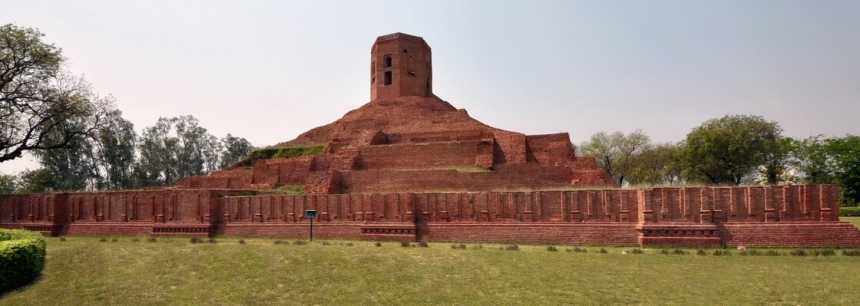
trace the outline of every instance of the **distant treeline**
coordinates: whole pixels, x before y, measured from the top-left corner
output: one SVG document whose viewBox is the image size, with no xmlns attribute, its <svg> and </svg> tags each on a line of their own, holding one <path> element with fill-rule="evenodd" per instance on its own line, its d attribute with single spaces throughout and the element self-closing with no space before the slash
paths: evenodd
<svg viewBox="0 0 860 306">
<path fill-rule="evenodd" d="M 662 185 L 713 184 L 720 185 L 818 183 L 839 184 L 843 191 L 843 204 L 853 206 L 860 202 L 860 136 L 831 137 L 817 136 L 804 139 L 794 139 L 783 135 L 779 124 L 758 116 L 742 115 L 729 115 L 709 120 L 689 132 L 684 140 L 676 143 L 654 144 L 641 130 L 626 134 L 619 132 L 611 133 L 601 132 L 594 135 L 580 148 L 583 154 L 594 157 L 619 185 Z"/>
<path fill-rule="evenodd" d="M 170 185 L 183 176 L 198 175 L 236 163 L 251 151 L 251 145 L 246 139 L 229 135 L 220 139 L 210 134 L 191 116 L 160 118 L 153 126 L 145 128 L 140 135 L 135 132 L 132 123 L 122 117 L 122 112 L 116 108 L 113 97 L 98 96 L 85 80 L 64 70 L 64 59 L 60 48 L 42 41 L 43 34 L 35 29 L 8 24 L 0 26 L 0 162 L 16 159 L 28 154 L 35 156 L 41 167 L 33 170 L 27 170 L 18 175 L 0 175 L 0 193 L 72 190 L 106 190 Z"/>
</svg>

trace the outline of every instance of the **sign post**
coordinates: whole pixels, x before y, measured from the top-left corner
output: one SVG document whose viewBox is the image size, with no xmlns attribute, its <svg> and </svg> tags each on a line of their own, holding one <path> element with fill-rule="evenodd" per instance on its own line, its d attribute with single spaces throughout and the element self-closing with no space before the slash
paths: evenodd
<svg viewBox="0 0 860 306">
<path fill-rule="evenodd" d="M 304 217 L 309 219 L 310 220 L 309 227 L 309 241 L 313 241 L 313 221 L 316 217 L 317 215 L 317 211 L 315 210 L 305 210 L 304 215 Z"/>
</svg>

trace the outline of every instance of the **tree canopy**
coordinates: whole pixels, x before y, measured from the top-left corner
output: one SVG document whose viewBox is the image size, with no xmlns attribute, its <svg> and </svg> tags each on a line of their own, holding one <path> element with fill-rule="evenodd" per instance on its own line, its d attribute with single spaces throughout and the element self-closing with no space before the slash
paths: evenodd
<svg viewBox="0 0 860 306">
<path fill-rule="evenodd" d="M 62 70 L 63 57 L 60 49 L 53 45 L 42 41 L 44 35 L 36 29 L 19 27 L 11 24 L 0 26 L 0 162 L 6 161 L 21 157 L 25 153 L 38 150 L 48 150 L 67 147 L 83 135 L 87 135 L 96 129 L 105 112 L 100 98 L 93 94 L 88 84 L 81 79 L 70 76 Z"/>
<path fill-rule="evenodd" d="M 583 151 L 586 155 L 593 156 L 597 161 L 619 185 L 624 184 L 633 167 L 633 158 L 650 144 L 650 140 L 647 135 L 638 130 L 629 134 L 625 134 L 621 132 L 610 133 L 600 132 L 593 135 L 589 141 L 582 146 Z"/>
<path fill-rule="evenodd" d="M 740 115 L 728 115 L 723 117 L 706 121 L 700 126 L 693 129 L 687 136 L 685 142 L 685 161 L 692 177 L 713 184 L 740 184 L 745 177 L 777 155 L 775 151 L 780 149 L 781 134 L 782 130 L 776 122 L 767 121 L 760 116 Z"/>
</svg>

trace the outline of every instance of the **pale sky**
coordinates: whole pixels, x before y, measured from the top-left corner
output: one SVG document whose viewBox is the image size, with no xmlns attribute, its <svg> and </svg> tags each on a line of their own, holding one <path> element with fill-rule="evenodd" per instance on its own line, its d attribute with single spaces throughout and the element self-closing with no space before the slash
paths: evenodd
<svg viewBox="0 0 860 306">
<path fill-rule="evenodd" d="M 860 134 L 860 1 L 344 1 L 340 2 L 238 1 L 0 1 L 0 22 L 40 28 L 46 39 L 62 48 L 70 71 L 84 76 L 100 94 L 115 96 L 121 110 L 138 131 L 153 124 L 159 116 L 195 115 L 212 134 L 221 137 L 229 133 L 247 138 L 258 147 L 291 139 L 303 131 L 332 121 L 369 100 L 369 53 L 376 36 L 399 31 L 423 37 L 433 49 L 434 93 L 491 126 L 531 134 L 569 132 L 577 145 L 598 131 L 643 131 L 658 142 L 682 140 L 689 130 L 709 118 L 738 113 L 760 115 L 780 123 L 788 136 Z M 34 164 L 23 159 L 0 164 L 0 172 L 13 173 Z"/>
</svg>

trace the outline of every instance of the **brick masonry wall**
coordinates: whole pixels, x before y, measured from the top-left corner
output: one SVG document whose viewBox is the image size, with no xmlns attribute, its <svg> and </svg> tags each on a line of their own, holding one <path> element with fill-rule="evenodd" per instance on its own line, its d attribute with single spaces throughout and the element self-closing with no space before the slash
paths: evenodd
<svg viewBox="0 0 860 306">
<path fill-rule="evenodd" d="M 401 190 L 408 190 L 417 192 L 440 191 L 456 192 L 477 191 L 551 188 L 569 188 L 572 177 L 572 172 L 569 168 L 544 166 L 536 164 L 507 164 L 495 166 L 493 172 L 481 172 L 449 170 L 405 170 L 401 169 L 349 171 L 343 173 L 343 183 L 347 192 L 393 192 Z"/>
<path fill-rule="evenodd" d="M 20 195 L 0 197 L 0 226 L 32 229 L 57 234 L 86 235 L 210 235 L 265 236 L 298 238 L 307 237 L 307 221 L 302 213 L 310 208 L 318 211 L 316 236 L 322 238 L 495 242 L 504 243 L 551 243 L 556 244 L 710 246 L 726 245 L 811 247 L 829 246 L 860 247 L 860 232 L 850 224 L 838 221 L 835 213 L 838 208 L 838 189 L 829 185 L 803 186 L 747 187 L 705 187 L 626 189 L 591 189 L 520 192 L 385 193 L 321 194 L 298 196 L 274 194 L 256 194 L 252 191 L 208 189 L 171 189 L 138 191 Z"/>
<path fill-rule="evenodd" d="M 567 165 L 570 161 L 575 159 L 575 150 L 567 133 L 557 133 L 559 134 L 536 135 L 530 135 L 526 137 L 528 147 L 530 154 L 530 159 L 534 160 L 543 165 Z"/>
<path fill-rule="evenodd" d="M 382 146 L 367 146 L 360 149 L 360 164 L 363 169 L 380 169 L 401 168 L 412 169 L 454 167 L 468 167 L 476 165 L 476 159 L 482 154 L 491 155 L 492 144 L 481 140 L 469 140 L 471 141 L 439 142 L 416 144 L 402 144 Z"/>
</svg>

